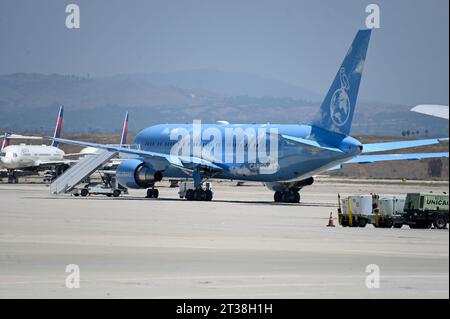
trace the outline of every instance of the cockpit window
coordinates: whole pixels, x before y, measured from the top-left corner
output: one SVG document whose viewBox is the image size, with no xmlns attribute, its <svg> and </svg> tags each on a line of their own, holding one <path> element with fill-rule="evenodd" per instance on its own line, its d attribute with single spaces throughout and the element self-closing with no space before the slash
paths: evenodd
<svg viewBox="0 0 450 319">
<path fill-rule="evenodd" d="M 6 152 L 0 152 L 0 157 L 6 157 Z"/>
</svg>

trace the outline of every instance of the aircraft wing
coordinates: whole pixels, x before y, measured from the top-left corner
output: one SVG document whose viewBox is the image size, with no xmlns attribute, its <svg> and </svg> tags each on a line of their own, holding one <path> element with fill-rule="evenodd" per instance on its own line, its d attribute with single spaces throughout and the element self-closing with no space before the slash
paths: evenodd
<svg viewBox="0 0 450 319">
<path fill-rule="evenodd" d="M 40 166 L 45 166 L 64 165 L 68 165 L 79 162 L 77 161 L 79 160 L 61 160 L 57 161 L 39 161 L 36 163 Z"/>
<path fill-rule="evenodd" d="M 194 166 L 199 166 L 206 169 L 216 171 L 220 171 L 223 169 L 209 161 L 202 159 L 194 157 L 186 157 L 176 156 L 169 154 L 147 151 L 111 145 L 86 142 L 62 138 L 49 138 L 63 143 L 86 146 L 107 150 L 111 152 L 117 152 L 131 154 L 146 157 L 164 159 L 171 165 L 178 168 L 186 170 L 192 170 Z"/>
<path fill-rule="evenodd" d="M 36 140 L 42 140 L 43 138 L 44 137 L 34 136 L 28 136 L 16 134 L 8 134 L 8 139 L 19 139 Z"/>
<path fill-rule="evenodd" d="M 449 120 L 449 106 L 447 105 L 418 105 L 411 109 L 411 111 L 428 115 L 445 119 Z"/>
<path fill-rule="evenodd" d="M 377 152 L 388 151 L 409 148 L 423 146 L 438 144 L 441 142 L 450 140 L 447 138 L 437 138 L 433 139 L 413 140 L 403 141 L 389 142 L 379 143 L 363 144 L 363 149 L 362 154 Z"/>
</svg>

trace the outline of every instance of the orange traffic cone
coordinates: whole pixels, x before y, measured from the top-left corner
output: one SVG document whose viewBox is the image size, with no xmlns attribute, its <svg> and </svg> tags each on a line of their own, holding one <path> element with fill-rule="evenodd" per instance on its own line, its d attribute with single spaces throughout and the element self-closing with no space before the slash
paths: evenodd
<svg viewBox="0 0 450 319">
<path fill-rule="evenodd" d="M 330 215 L 328 223 L 326 226 L 329 227 L 335 227 L 332 215 L 332 212 L 330 212 Z"/>
</svg>

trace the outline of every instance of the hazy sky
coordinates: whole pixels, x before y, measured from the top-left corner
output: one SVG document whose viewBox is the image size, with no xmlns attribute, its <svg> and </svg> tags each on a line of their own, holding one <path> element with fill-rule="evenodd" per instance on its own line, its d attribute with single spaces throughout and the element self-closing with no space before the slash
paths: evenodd
<svg viewBox="0 0 450 319">
<path fill-rule="evenodd" d="M 365 6 L 371 2 L 381 6 L 381 29 L 375 30 L 370 46 L 360 94 L 366 99 L 408 104 L 429 103 L 448 104 L 449 96 L 449 0 L 394 1 L 330 0 L 291 1 L 287 0 L 213 0 L 103 1 L 97 0 L 47 1 L 0 0 L 0 74 L 19 72 L 106 75 L 121 73 L 150 72 L 157 71 L 161 72 L 203 68 L 245 72 L 285 81 L 322 93 L 326 92 L 358 28 L 365 28 Z M 65 28 L 65 5 L 77 2 L 81 11 L 81 28 L 76 30 Z"/>
</svg>

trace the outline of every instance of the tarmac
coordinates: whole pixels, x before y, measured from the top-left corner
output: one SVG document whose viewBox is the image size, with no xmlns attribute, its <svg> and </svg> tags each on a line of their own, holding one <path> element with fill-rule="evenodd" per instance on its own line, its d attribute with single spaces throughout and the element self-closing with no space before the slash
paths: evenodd
<svg viewBox="0 0 450 319">
<path fill-rule="evenodd" d="M 273 193 L 261 185 L 250 183 L 237 187 L 231 182 L 213 183 L 215 195 L 212 202 L 189 202 L 179 199 L 176 188 L 169 188 L 167 183 L 161 184 L 159 199 L 144 199 L 145 191 L 135 190 L 122 197 L 91 196 L 86 198 L 50 194 L 48 184 L 0 184 L 0 298 L 343 298 L 347 299 L 370 298 L 449 298 L 449 230 L 422 229 L 380 229 L 369 225 L 365 228 L 343 228 L 337 224 L 337 194 L 371 193 L 398 194 L 421 191 L 448 192 L 448 183 L 354 180 L 320 178 L 315 184 L 302 190 L 302 204 L 276 204 L 272 202 Z M 68 288 L 65 280 L 75 274 L 66 271 L 66 266 L 74 264 L 79 268 L 80 288 Z M 327 227 L 329 212 L 333 212 L 335 227 Z"/>
</svg>

